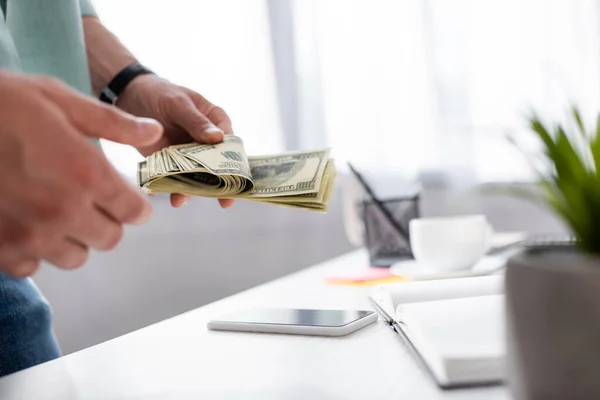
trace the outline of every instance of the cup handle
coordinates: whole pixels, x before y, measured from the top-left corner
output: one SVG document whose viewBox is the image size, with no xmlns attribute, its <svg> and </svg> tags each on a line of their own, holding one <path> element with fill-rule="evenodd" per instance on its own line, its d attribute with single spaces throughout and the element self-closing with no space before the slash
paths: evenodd
<svg viewBox="0 0 600 400">
<path fill-rule="evenodd" d="M 485 249 L 486 247 L 486 253 L 490 251 L 492 247 L 493 237 L 495 233 L 495 232 L 492 226 L 488 221 L 486 224 L 486 233 L 485 231 L 486 237 L 486 244 Z"/>
</svg>

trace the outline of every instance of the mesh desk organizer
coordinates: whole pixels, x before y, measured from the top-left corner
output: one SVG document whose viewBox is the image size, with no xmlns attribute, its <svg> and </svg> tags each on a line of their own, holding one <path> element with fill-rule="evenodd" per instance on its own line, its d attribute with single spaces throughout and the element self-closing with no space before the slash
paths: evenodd
<svg viewBox="0 0 600 400">
<path fill-rule="evenodd" d="M 364 224 L 364 242 L 368 250 L 371 266 L 380 267 L 389 267 L 399 260 L 413 258 L 409 238 L 401 234 L 390 222 L 387 217 L 377 206 L 373 200 L 364 200 L 359 205 L 359 211 Z M 419 194 L 409 197 L 401 197 L 382 200 L 380 202 L 382 206 L 386 208 L 395 221 L 402 227 L 405 232 L 409 233 L 409 223 L 411 219 L 419 217 Z"/>
</svg>

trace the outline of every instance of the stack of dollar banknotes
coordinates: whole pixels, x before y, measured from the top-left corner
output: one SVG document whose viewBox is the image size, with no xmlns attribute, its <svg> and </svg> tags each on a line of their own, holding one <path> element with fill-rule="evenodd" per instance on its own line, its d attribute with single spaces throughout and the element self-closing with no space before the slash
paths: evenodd
<svg viewBox="0 0 600 400">
<path fill-rule="evenodd" d="M 221 143 L 212 145 L 194 143 L 171 146 L 163 149 L 149 156 L 138 165 L 138 184 L 150 193 L 179 193 L 194 196 L 218 198 L 236 198 L 321 212 L 327 212 L 337 174 L 333 160 L 329 158 L 329 149 L 304 151 L 297 151 L 265 156 L 247 157 L 242 140 L 238 136 L 227 135 Z"/>
</svg>

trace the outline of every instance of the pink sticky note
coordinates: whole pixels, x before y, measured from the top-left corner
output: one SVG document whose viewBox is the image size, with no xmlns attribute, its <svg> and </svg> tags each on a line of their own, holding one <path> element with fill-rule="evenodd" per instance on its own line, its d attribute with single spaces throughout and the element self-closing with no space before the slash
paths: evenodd
<svg viewBox="0 0 600 400">
<path fill-rule="evenodd" d="M 404 279 L 391 273 L 389 268 L 379 268 L 373 267 L 362 271 L 342 276 L 336 276 L 327 278 L 327 282 L 333 284 L 372 284 L 379 281 L 385 281 L 398 279 L 399 281 Z"/>
</svg>

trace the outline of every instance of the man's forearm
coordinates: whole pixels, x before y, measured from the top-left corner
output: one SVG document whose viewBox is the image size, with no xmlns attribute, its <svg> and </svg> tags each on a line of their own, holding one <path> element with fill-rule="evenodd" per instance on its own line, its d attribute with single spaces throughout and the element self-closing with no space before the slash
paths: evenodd
<svg viewBox="0 0 600 400">
<path fill-rule="evenodd" d="M 119 40 L 107 29 L 102 24 L 97 18 L 87 16 L 83 18 L 83 25 L 89 65 L 93 91 L 98 96 L 105 86 L 125 67 L 135 61 L 135 58 Z"/>
</svg>

